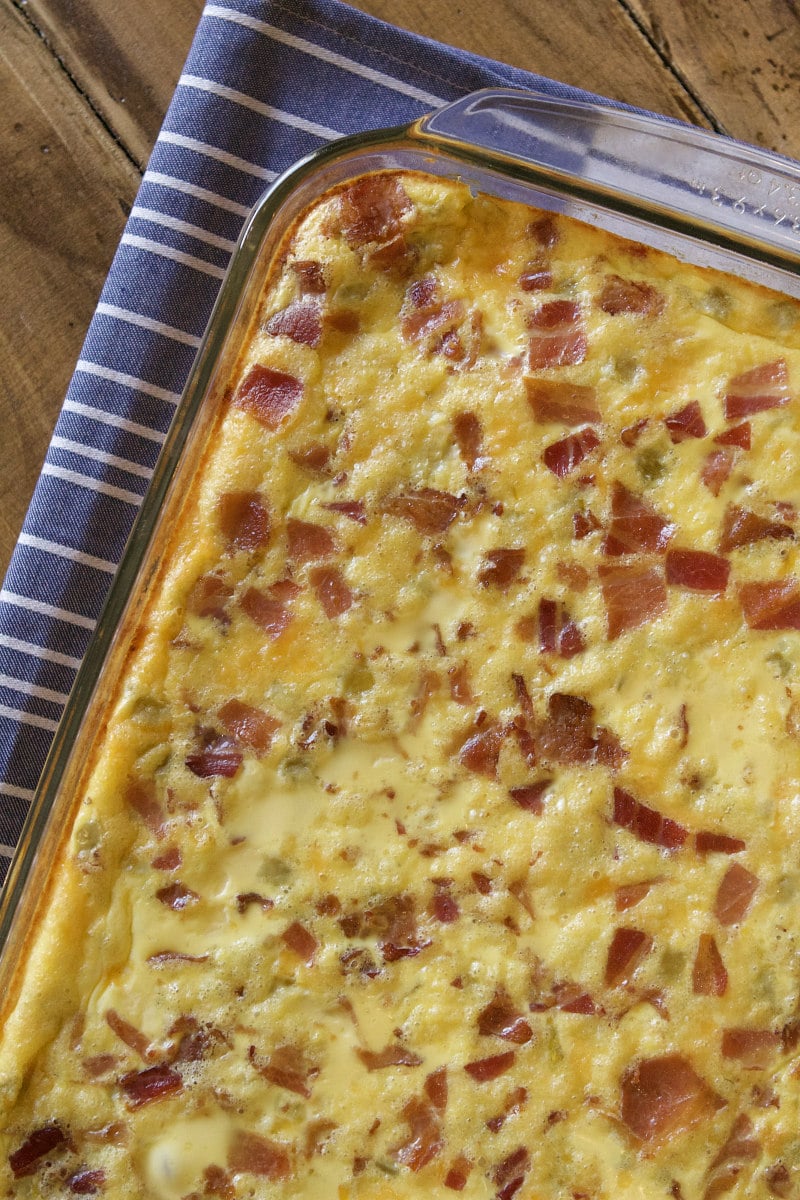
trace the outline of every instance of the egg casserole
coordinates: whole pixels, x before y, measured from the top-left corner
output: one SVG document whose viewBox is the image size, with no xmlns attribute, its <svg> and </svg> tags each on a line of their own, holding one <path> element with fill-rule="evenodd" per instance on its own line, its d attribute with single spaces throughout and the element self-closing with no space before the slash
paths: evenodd
<svg viewBox="0 0 800 1200">
<path fill-rule="evenodd" d="M 251 1198 L 485 1200 L 702 1200 L 800 1195 L 800 566 L 798 562 L 800 303 L 578 222 L 422 174 L 390 172 L 364 176 L 321 198 L 296 225 L 273 269 L 182 521 L 141 624 L 27 960 L 22 987 L 0 1030 L 0 1197 Z"/>
</svg>

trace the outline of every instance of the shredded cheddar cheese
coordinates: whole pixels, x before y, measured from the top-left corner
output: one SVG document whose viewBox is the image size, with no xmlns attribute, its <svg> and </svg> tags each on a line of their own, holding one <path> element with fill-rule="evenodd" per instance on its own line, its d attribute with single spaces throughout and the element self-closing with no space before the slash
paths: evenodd
<svg viewBox="0 0 800 1200">
<path fill-rule="evenodd" d="M 468 1200 L 701 1200 L 800 1195 L 800 515 L 800 304 L 579 223 L 420 174 L 366 176 L 318 201 L 299 223 L 272 274 L 183 524 L 169 550 L 59 865 L 50 911 L 35 936 L 19 1001 L 0 1032 L 0 1196 L 19 1198 L 78 1195 L 155 1200 L 256 1197 L 351 1200 L 464 1197 Z"/>
</svg>

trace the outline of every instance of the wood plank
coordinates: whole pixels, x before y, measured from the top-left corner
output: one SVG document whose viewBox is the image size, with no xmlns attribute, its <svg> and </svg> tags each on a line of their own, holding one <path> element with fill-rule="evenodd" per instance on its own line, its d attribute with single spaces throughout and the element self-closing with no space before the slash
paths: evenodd
<svg viewBox="0 0 800 1200">
<path fill-rule="evenodd" d="M 132 5 L 114 0 L 27 0 L 24 12 L 79 89 L 140 168 L 144 168 L 178 79 L 203 7 L 203 0 L 137 0 Z"/>
<path fill-rule="evenodd" d="M 793 0 L 748 0 L 732 4 L 719 0 L 694 0 L 690 3 L 677 3 L 672 0 L 625 0 L 663 57 L 671 61 L 692 92 L 703 97 L 703 105 L 718 126 L 733 136 L 800 159 L 800 14 Z"/>
<path fill-rule="evenodd" d="M 9 0 L 0 0 L 0 110 L 13 116 L 0 123 L 0 213 L 0 292 L 7 300 L 0 329 L 0 427 L 3 431 L 3 458 L 0 473 L 0 577 L 4 574 L 72 369 L 139 180 L 138 172 L 93 116 L 49 52 Z"/>
<path fill-rule="evenodd" d="M 454 6 L 450 0 L 349 0 L 354 6 L 382 19 L 450 44 L 623 102 L 703 125 L 708 123 L 700 107 L 685 86 L 673 74 L 618 0 L 572 0 L 564 4 L 553 4 L 551 0 L 495 0 L 490 9 L 479 3 Z M 668 8 L 676 0 L 652 0 L 660 8 Z"/>
</svg>

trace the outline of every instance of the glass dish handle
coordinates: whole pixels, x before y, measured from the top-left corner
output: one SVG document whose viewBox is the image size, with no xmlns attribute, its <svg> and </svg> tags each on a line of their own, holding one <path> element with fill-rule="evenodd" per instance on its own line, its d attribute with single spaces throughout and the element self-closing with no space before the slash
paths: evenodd
<svg viewBox="0 0 800 1200">
<path fill-rule="evenodd" d="M 697 128 L 635 112 L 512 89 L 493 89 L 474 92 L 424 117 L 416 127 L 417 136 L 437 142 L 468 158 L 470 147 L 478 147 L 501 157 L 513 168 L 515 162 L 544 176 L 568 182 L 573 191 L 616 208 L 642 205 L 650 212 L 721 232 L 730 231 L 740 244 L 742 240 L 778 249 L 800 263 L 800 165 L 770 152 L 727 140 Z"/>
</svg>

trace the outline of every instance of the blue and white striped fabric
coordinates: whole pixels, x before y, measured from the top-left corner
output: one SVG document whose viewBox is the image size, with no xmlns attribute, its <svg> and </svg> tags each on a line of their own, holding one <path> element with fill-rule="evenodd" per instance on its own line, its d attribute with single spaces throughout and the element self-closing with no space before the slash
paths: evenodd
<svg viewBox="0 0 800 1200">
<path fill-rule="evenodd" d="M 302 155 L 343 134 L 406 122 L 473 89 L 502 85 L 536 87 L 555 95 L 588 98 L 586 93 L 401 32 L 333 0 L 222 0 L 207 5 L 88 333 L 0 599 L 0 883 L 5 875 L 57 722 L 91 634 L 197 348 L 245 215 L 270 181 Z"/>
</svg>

